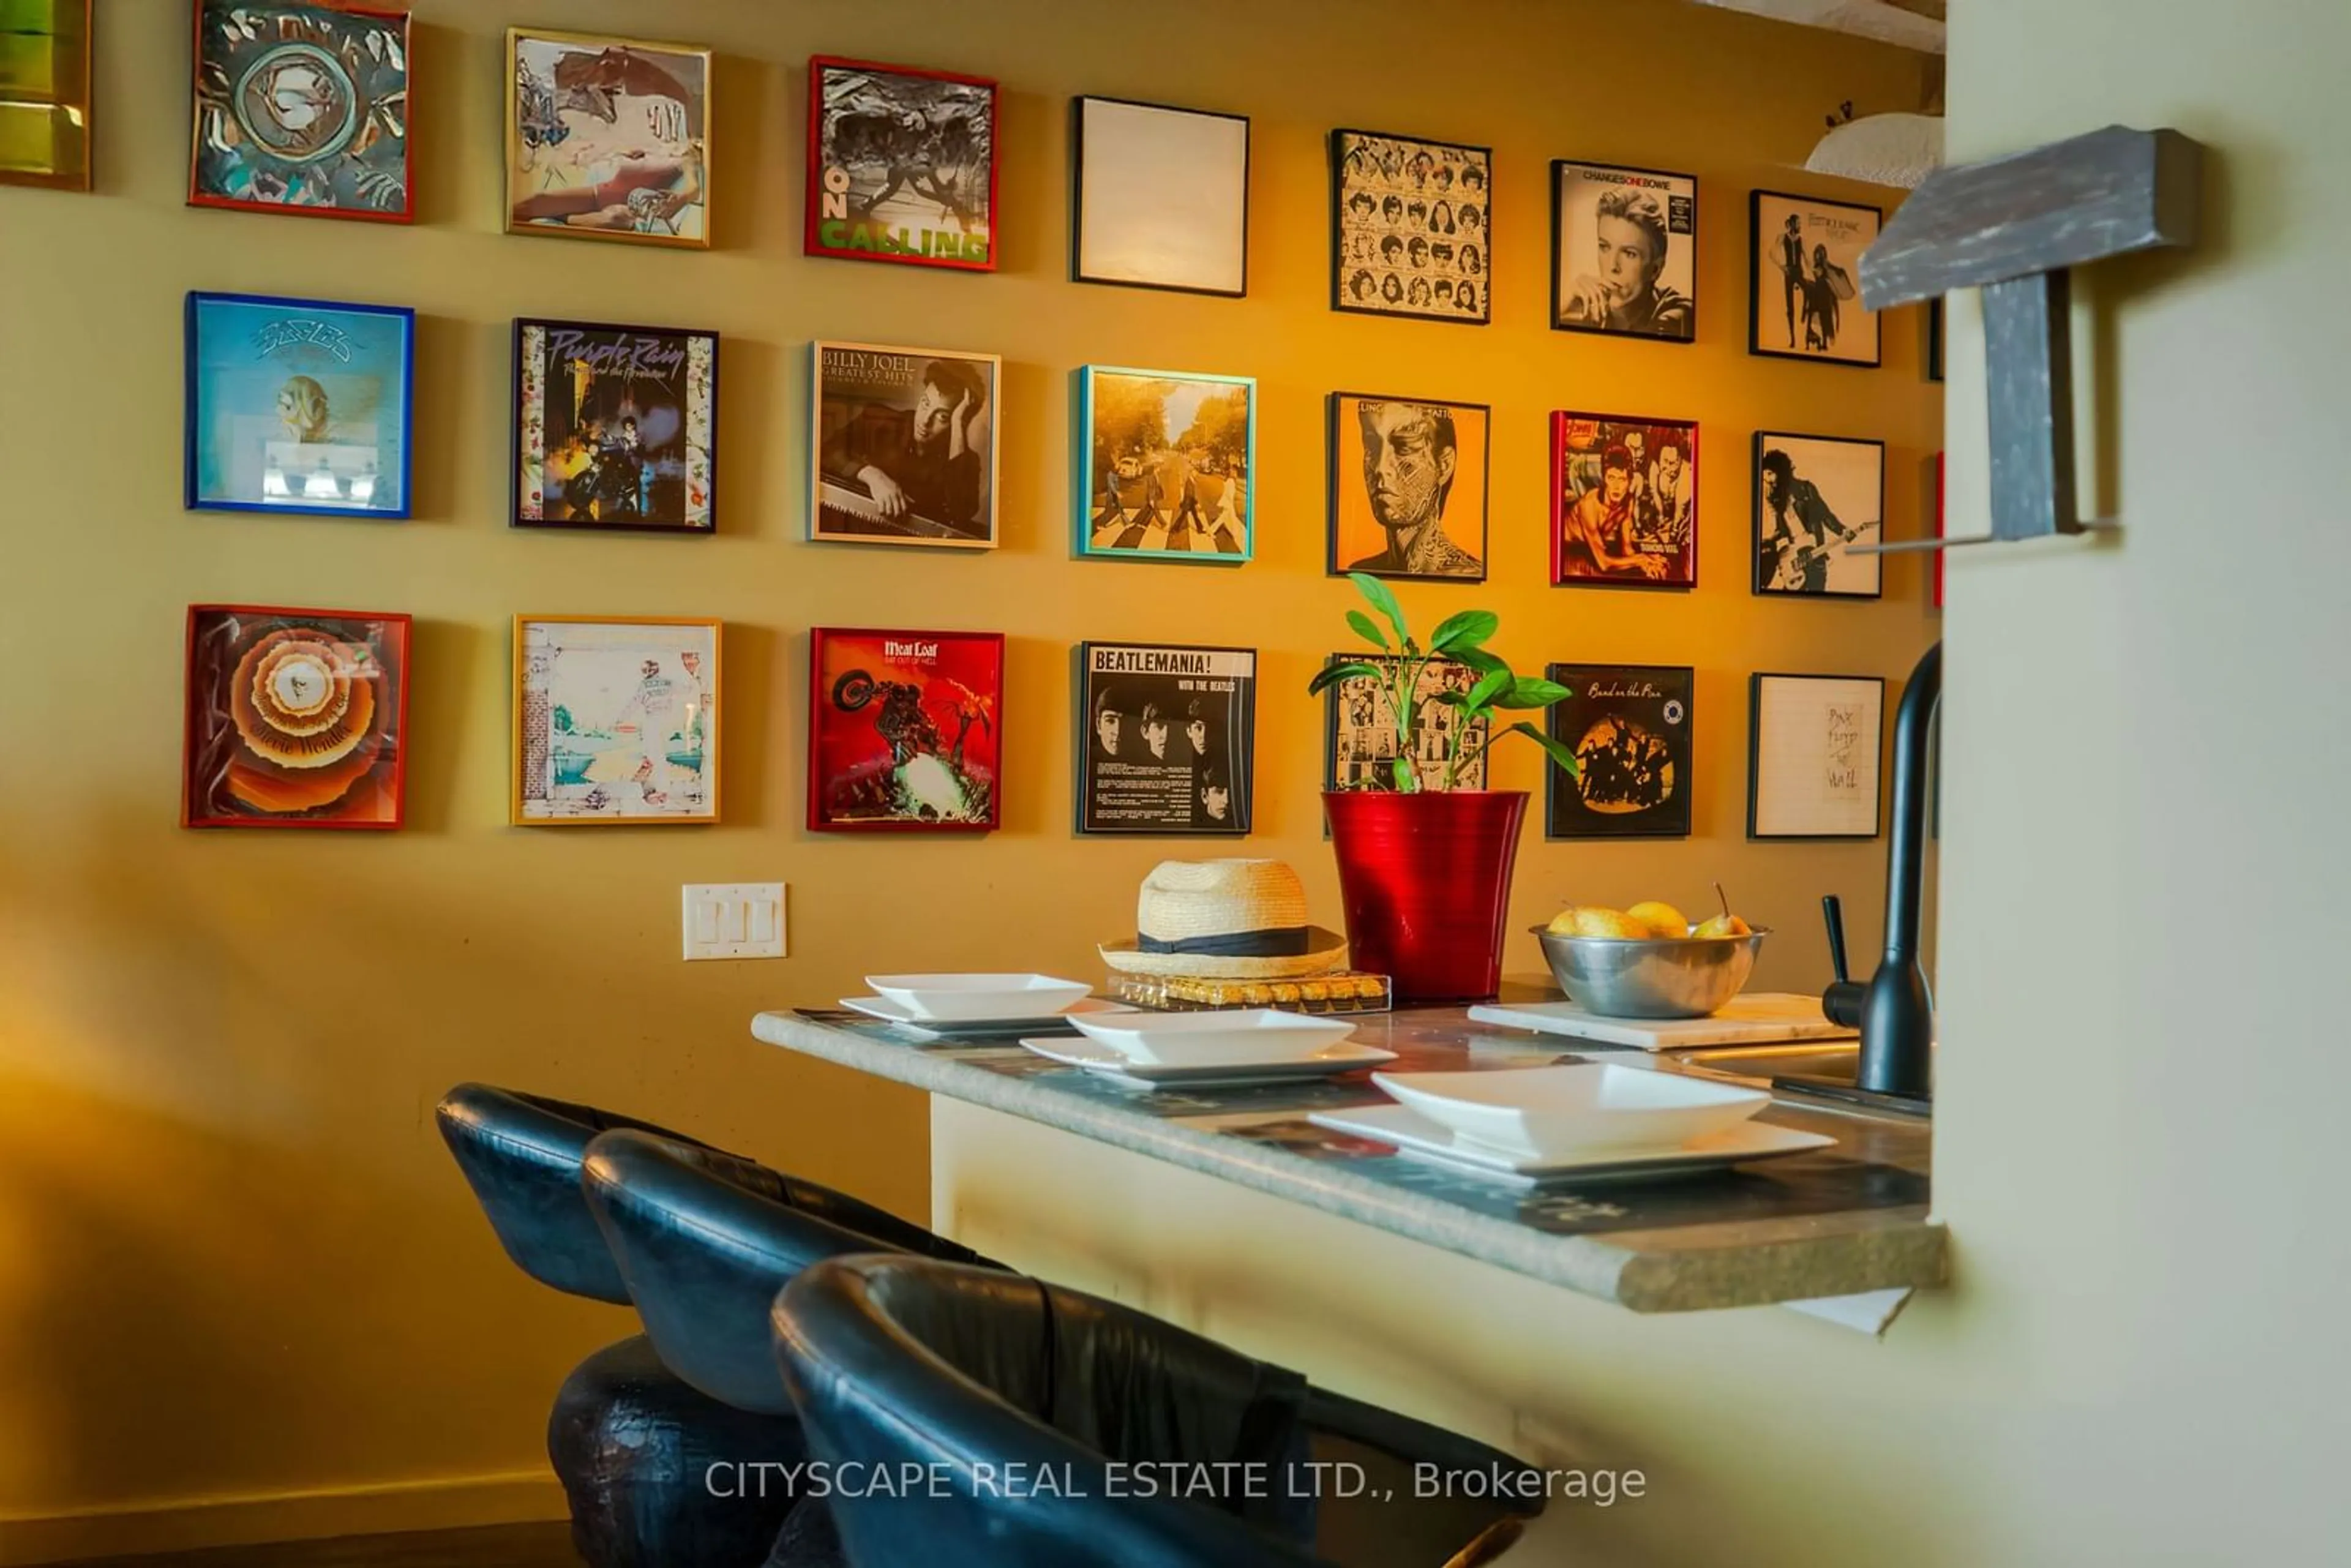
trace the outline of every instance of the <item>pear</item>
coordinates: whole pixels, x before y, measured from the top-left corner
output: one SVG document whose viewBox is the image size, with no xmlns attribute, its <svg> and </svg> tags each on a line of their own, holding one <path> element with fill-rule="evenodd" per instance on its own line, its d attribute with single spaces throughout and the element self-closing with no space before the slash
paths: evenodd
<svg viewBox="0 0 2351 1568">
<path fill-rule="evenodd" d="M 1626 913 L 1629 917 L 1647 927 L 1647 934 L 1659 939 L 1677 939 L 1687 937 L 1691 924 L 1682 913 L 1670 904 L 1654 900 L 1635 904 Z"/>
<path fill-rule="evenodd" d="M 1576 932 L 1576 920 L 1581 912 L 1579 906 L 1570 905 L 1552 917 L 1547 925 L 1548 932 L 1554 935 L 1572 936 Z"/>
<path fill-rule="evenodd" d="M 1587 937 L 1640 940 L 1650 937 L 1650 927 L 1626 912 L 1603 907 L 1583 907 L 1574 911 L 1573 935 Z"/>
<path fill-rule="evenodd" d="M 1716 883 L 1715 887 L 1722 914 L 1708 919 L 1698 925 L 1693 935 L 1701 938 L 1737 938 L 1751 935 L 1751 927 L 1740 917 L 1731 912 L 1720 883 Z"/>
</svg>

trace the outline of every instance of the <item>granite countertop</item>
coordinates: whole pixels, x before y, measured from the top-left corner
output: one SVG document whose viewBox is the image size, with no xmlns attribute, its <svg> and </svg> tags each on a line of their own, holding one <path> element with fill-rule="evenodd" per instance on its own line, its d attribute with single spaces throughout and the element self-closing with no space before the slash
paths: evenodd
<svg viewBox="0 0 2351 1568">
<path fill-rule="evenodd" d="M 1941 1284 L 1946 1274 L 1945 1228 L 1928 1218 L 1928 1124 L 1775 1099 L 1760 1120 L 1836 1136 L 1835 1146 L 1713 1176 L 1678 1180 L 1513 1186 L 1454 1172 L 1308 1123 L 1310 1112 L 1390 1103 L 1363 1071 L 1322 1081 L 1148 1092 L 1124 1089 L 1029 1053 L 1008 1040 L 925 1041 L 845 1011 L 761 1012 L 752 1029 L 761 1040 L 1211 1175 L 1644 1312 L 1744 1306 Z M 1472 1022 L 1460 1009 L 1364 1016 L 1354 1038 L 1400 1053 L 1388 1071 L 1485 1070 L 1591 1059 L 1664 1066 L 1639 1051 L 1568 1049 L 1552 1037 Z"/>
</svg>

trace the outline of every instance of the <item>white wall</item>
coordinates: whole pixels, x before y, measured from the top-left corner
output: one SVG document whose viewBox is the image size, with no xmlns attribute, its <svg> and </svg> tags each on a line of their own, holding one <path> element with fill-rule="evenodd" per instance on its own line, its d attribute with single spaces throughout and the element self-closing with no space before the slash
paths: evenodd
<svg viewBox="0 0 2351 1568">
<path fill-rule="evenodd" d="M 1948 1475 L 2004 1520 L 2004 1563 L 2344 1561 L 2351 1554 L 2344 1306 L 2351 1298 L 2351 1255 L 2335 1212 L 2351 1062 L 2338 1025 L 2351 749 L 2351 532 L 2343 475 L 2351 242 L 2351 107 L 2341 63 L 2351 52 L 2351 5 L 2341 0 L 1967 0 L 1952 5 L 1949 151 L 1967 162 L 2110 124 L 2179 127 L 2210 149 L 2205 237 L 2193 255 L 2113 263 L 2079 277 L 2087 505 L 2125 520 L 2116 539 L 1960 552 L 1948 585 L 1938 1205 L 1953 1226 L 1978 1373 L 1967 1396 L 1996 1412 L 1986 1453 L 1949 1455 Z M 1979 531 L 1986 510 L 1980 354 L 1970 300 L 1952 340 L 1950 531 Z"/>
</svg>

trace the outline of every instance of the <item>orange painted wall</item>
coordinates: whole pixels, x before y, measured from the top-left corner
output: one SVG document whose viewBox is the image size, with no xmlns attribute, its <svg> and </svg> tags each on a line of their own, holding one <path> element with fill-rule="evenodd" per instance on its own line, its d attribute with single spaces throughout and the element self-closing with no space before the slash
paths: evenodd
<svg viewBox="0 0 2351 1568">
<path fill-rule="evenodd" d="M 831 0 L 538 5 L 419 0 L 415 57 L 421 222 L 399 230 L 184 208 L 185 8 L 169 0 L 104 0 L 96 195 L 0 189 L 0 497 L 10 541 L 0 681 L 0 1560 L 547 1512 L 542 1417 L 561 1375 L 629 1321 L 531 1286 L 498 1253 L 430 1126 L 440 1092 L 475 1077 L 631 1108 L 918 1215 L 926 1193 L 921 1101 L 750 1041 L 754 1010 L 843 996 L 867 970 L 957 966 L 1092 969 L 1091 943 L 1126 928 L 1141 874 L 1186 845 L 1071 837 L 1069 647 L 1084 637 L 1234 642 L 1263 651 L 1255 852 L 1290 859 L 1335 915 L 1317 803 L 1322 710 L 1301 694 L 1353 595 L 1323 574 L 1323 394 L 1353 387 L 1493 404 L 1491 582 L 1405 591 L 1425 622 L 1472 602 L 1499 610 L 1510 657 L 1691 664 L 1698 668 L 1698 833 L 1687 842 L 1524 846 L 1514 920 L 1530 924 L 1559 900 L 1698 899 L 1720 876 L 1755 920 L 1782 927 L 1758 980 L 1796 988 L 1825 978 L 1813 903 L 1823 890 L 1854 895 L 1856 947 L 1873 942 L 1882 846 L 1744 842 L 1745 677 L 1755 668 L 1901 675 L 1936 629 L 1920 566 L 1892 561 L 1882 603 L 1785 604 L 1750 598 L 1742 454 L 1759 424 L 1886 439 L 1890 533 L 1921 532 L 1942 399 L 1921 377 L 1922 322 L 1893 318 L 1875 373 L 1747 356 L 1745 193 L 1759 183 L 1862 197 L 1794 171 L 1834 103 L 1907 107 L 1917 61 L 1876 47 L 1652 0 L 1307 0 L 1277 7 L 1215 0 L 1155 15 L 1033 0 L 910 11 Z M 396 835 L 192 833 L 175 828 L 183 611 L 199 600 L 410 610 L 416 615 L 408 829 Z M 193 287 L 409 303 L 421 310 L 416 520 L 402 525 L 183 513 L 180 501 L 180 300 Z M 722 615 L 727 630 L 726 825 L 555 834 L 507 827 L 508 619 L 515 612 Z M 507 529 L 510 319 L 523 313 L 716 327 L 724 332 L 725 530 L 714 539 L 604 538 Z M 686 255 L 500 234 L 501 29 L 517 22 L 655 34 L 716 46 L 716 249 Z M 801 831 L 807 627 L 896 622 L 1010 632 L 1006 830 L 984 841 L 813 837 Z M 804 58 L 818 49 L 968 69 L 1003 79 L 1003 271 L 978 277 L 799 256 Z M 1005 355 L 1004 549 L 986 557 L 804 544 L 805 344 L 815 336 L 987 350 Z M 1237 573 L 1068 559 L 1068 371 L 1086 361 L 1254 373 L 1261 385 L 1259 559 Z M 1255 119 L 1251 295 L 1238 302 L 1066 282 L 1067 98 L 1082 90 L 1238 110 Z M 1344 123 L 1493 145 L 1501 278 L 1493 328 L 1458 330 L 1329 312 L 1324 132 Z M 1546 585 L 1545 426 L 1554 407 L 1686 414 L 1703 425 L 1702 583 L 1686 596 L 1556 591 Z M 1685 169 L 1701 179 L 1701 340 L 1686 348 L 1547 331 L 1547 162 L 1561 155 Z M 789 880 L 794 956 L 779 963 L 683 966 L 677 956 L 680 883 Z M 1498 753 L 1499 785 L 1536 785 L 1531 748 Z"/>
</svg>

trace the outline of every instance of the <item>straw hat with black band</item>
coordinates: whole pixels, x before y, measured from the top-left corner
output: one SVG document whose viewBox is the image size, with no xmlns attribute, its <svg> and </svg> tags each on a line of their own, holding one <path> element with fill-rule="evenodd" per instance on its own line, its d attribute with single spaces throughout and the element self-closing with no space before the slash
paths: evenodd
<svg viewBox="0 0 2351 1568">
<path fill-rule="evenodd" d="M 1130 942 L 1106 944 L 1099 950 L 1105 964 L 1113 971 L 1155 977 L 1285 979 L 1322 975 L 1344 968 L 1345 941 L 1334 932 L 1309 925 L 1305 890 L 1294 870 L 1279 861 L 1228 859 L 1202 862 L 1162 862 L 1144 881 L 1138 902 L 1136 936 Z"/>
</svg>

